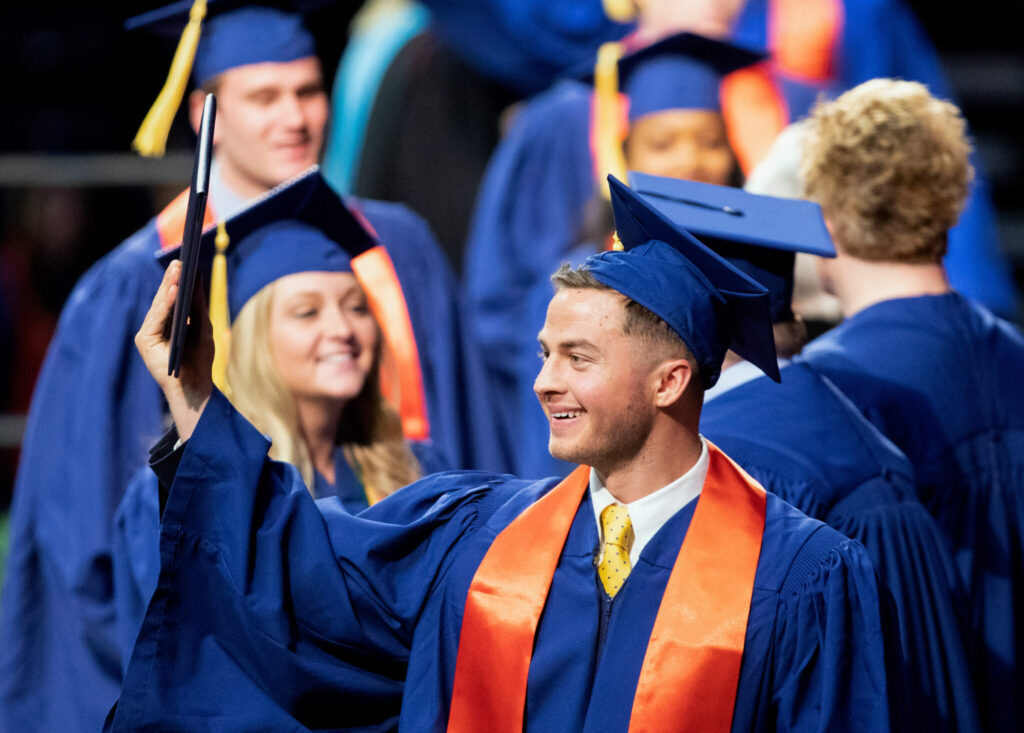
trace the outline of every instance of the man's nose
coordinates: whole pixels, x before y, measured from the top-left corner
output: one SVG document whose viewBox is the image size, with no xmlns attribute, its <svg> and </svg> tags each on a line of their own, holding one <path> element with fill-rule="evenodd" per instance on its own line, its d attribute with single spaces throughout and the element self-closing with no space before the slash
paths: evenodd
<svg viewBox="0 0 1024 733">
<path fill-rule="evenodd" d="M 306 117 L 304 113 L 302 102 L 298 95 L 294 94 L 285 94 L 281 96 L 280 107 L 281 120 L 290 128 L 302 128 L 306 126 Z"/>
<path fill-rule="evenodd" d="M 534 391 L 539 398 L 551 394 L 556 394 L 562 390 L 561 383 L 555 363 L 554 357 L 549 357 L 541 363 L 541 367 L 534 383 Z"/>
</svg>

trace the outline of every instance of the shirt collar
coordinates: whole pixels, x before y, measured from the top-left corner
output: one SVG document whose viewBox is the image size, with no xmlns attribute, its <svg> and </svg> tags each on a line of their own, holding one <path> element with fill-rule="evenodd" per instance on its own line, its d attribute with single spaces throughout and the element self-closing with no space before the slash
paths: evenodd
<svg viewBox="0 0 1024 733">
<path fill-rule="evenodd" d="M 747 361 L 740 361 L 721 372 L 719 379 L 711 389 L 705 391 L 704 402 L 706 404 L 716 397 L 721 395 L 754 379 L 764 375 L 760 368 Z M 789 363 L 788 359 L 779 358 L 778 363 L 780 370 Z"/>
<path fill-rule="evenodd" d="M 223 221 L 229 219 L 244 208 L 249 202 L 246 198 L 236 193 L 223 179 L 221 172 L 221 166 L 215 158 L 211 166 L 210 179 L 210 197 L 217 219 Z"/>
<path fill-rule="evenodd" d="M 635 538 L 630 553 L 631 564 L 635 565 L 643 549 L 663 525 L 669 519 L 700 494 L 705 480 L 710 460 L 706 441 L 701 437 L 701 454 L 695 464 L 684 474 L 667 485 L 644 497 L 628 504 L 617 502 L 604 485 L 603 480 L 595 469 L 591 468 L 589 488 L 599 536 L 601 536 L 600 513 L 607 505 L 617 503 L 627 507 Z"/>
</svg>

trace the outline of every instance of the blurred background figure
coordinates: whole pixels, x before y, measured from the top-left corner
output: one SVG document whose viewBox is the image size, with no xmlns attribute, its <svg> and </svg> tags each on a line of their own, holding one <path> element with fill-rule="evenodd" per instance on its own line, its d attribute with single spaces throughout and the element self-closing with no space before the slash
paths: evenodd
<svg viewBox="0 0 1024 733">
<path fill-rule="evenodd" d="M 591 57 L 601 43 L 621 37 L 629 28 L 608 18 L 600 0 L 485 0 L 469 3 L 456 0 L 371 0 L 363 4 L 350 29 L 351 35 L 335 80 L 330 131 L 324 163 L 326 177 L 341 191 L 372 198 L 403 201 L 428 221 L 457 272 L 461 271 L 464 247 L 479 181 L 500 135 L 507 108 L 518 100 L 546 89 L 560 74 Z M 424 186 L 424 173 L 441 176 L 444 185 Z"/>
<path fill-rule="evenodd" d="M 802 167 L 807 196 L 820 204 L 836 247 L 836 259 L 819 261 L 824 286 L 839 298 L 845 321 L 807 346 L 802 356 L 833 383 L 910 459 L 917 474 L 919 496 L 950 542 L 970 601 L 971 651 L 976 657 L 974 677 L 983 726 L 991 730 L 1016 730 L 1024 720 L 1024 705 L 1019 694 L 1024 682 L 1021 588 L 1024 584 L 1024 392 L 1019 377 L 1024 367 L 1024 337 L 1019 329 L 954 290 L 942 265 L 949 233 L 964 205 L 972 175 L 965 123 L 955 105 L 936 98 L 920 83 L 878 79 L 859 85 L 833 101 L 818 105 L 810 117 Z"/>
</svg>

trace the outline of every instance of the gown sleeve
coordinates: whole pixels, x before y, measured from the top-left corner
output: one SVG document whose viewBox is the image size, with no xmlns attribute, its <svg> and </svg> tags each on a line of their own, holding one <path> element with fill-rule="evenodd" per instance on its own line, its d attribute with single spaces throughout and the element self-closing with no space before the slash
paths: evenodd
<svg viewBox="0 0 1024 733">
<path fill-rule="evenodd" d="M 396 724 L 412 631 L 424 604 L 449 565 L 455 547 L 502 498 L 502 478 L 484 474 L 443 474 L 420 481 L 385 499 L 357 518 L 348 514 L 334 497 L 314 502 L 293 467 L 267 460 L 268 442 L 215 391 L 192 438 L 185 445 L 161 518 L 159 579 L 131 657 L 118 707 L 112 720 L 112 730 L 390 729 Z"/>
<path fill-rule="evenodd" d="M 780 591 L 776 626 L 773 634 L 775 682 L 770 693 L 775 729 L 791 731 L 874 731 L 903 730 L 904 715 L 904 675 L 895 610 L 884 586 L 878 580 L 864 547 L 825 527 L 817 531 L 795 558 Z"/>
</svg>

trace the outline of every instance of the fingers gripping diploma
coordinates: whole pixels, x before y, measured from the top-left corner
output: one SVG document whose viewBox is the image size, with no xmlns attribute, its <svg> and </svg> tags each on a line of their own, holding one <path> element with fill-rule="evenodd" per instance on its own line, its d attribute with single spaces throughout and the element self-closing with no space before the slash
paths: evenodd
<svg viewBox="0 0 1024 733">
<path fill-rule="evenodd" d="M 174 305 L 181 273 L 181 261 L 174 261 L 168 267 L 143 323 L 135 338 L 136 346 L 148 370 L 163 391 L 180 437 L 184 441 L 190 437 L 212 392 L 212 367 L 214 352 L 212 332 L 202 288 L 196 287 L 193 294 L 183 360 L 179 377 L 168 376 L 167 368 L 170 349 L 169 324 Z"/>
</svg>

